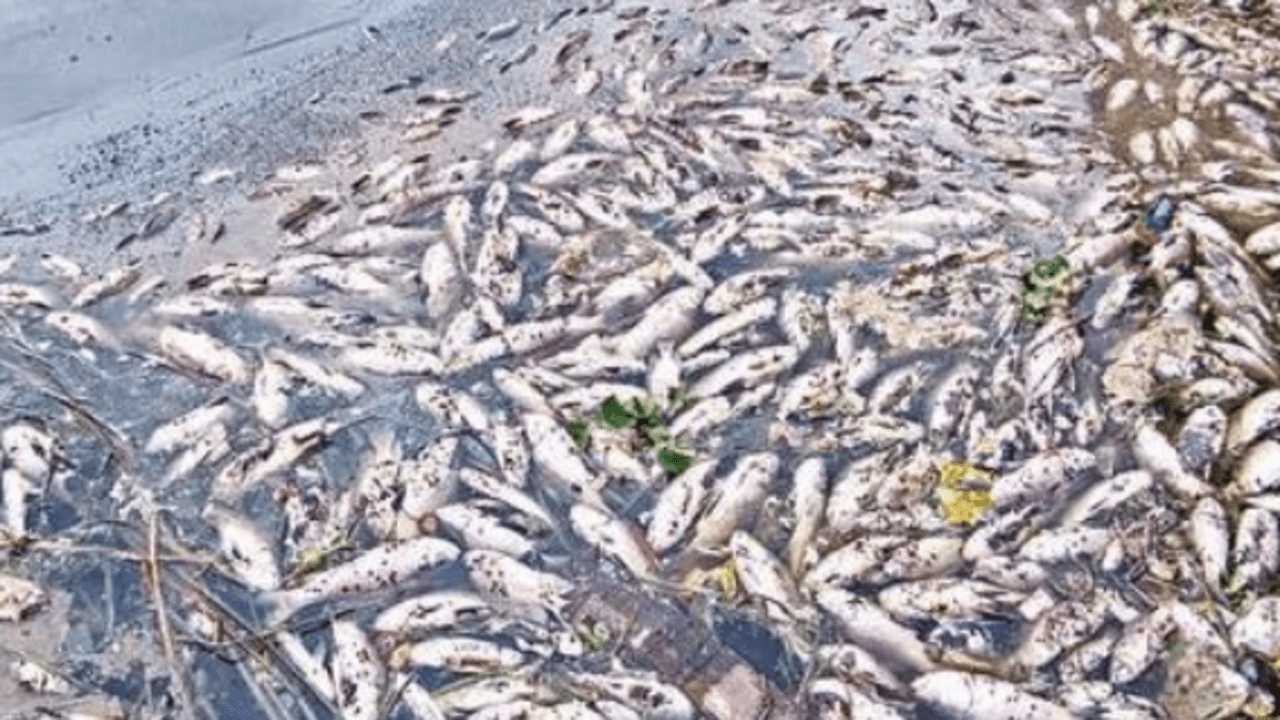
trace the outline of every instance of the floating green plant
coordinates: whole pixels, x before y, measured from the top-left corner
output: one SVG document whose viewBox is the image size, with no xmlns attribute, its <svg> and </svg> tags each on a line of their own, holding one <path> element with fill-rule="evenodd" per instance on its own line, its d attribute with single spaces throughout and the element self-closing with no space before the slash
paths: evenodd
<svg viewBox="0 0 1280 720">
<path fill-rule="evenodd" d="M 1062 289 L 1069 266 L 1066 260 L 1061 256 L 1056 256 L 1051 260 L 1037 262 L 1025 280 L 1028 287 L 1023 291 L 1023 308 L 1024 318 L 1030 322 L 1039 322 L 1043 320 L 1045 311 L 1056 293 Z"/>
<path fill-rule="evenodd" d="M 626 403 L 613 395 L 607 398 L 593 418 L 597 425 L 616 430 L 635 430 L 655 448 L 658 461 L 663 469 L 674 476 L 678 476 L 688 468 L 693 457 L 676 447 L 677 440 L 666 427 L 661 407 L 657 403 L 636 397 Z M 590 423 L 585 419 L 577 419 L 566 423 L 566 429 L 580 450 L 586 450 L 590 442 Z M 676 396 L 683 403 L 688 401 L 681 392 Z"/>
</svg>

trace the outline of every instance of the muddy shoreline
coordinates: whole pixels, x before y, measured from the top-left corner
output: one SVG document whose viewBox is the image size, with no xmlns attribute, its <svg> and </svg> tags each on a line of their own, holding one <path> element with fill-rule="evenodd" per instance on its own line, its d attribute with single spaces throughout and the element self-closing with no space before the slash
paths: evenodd
<svg viewBox="0 0 1280 720">
<path fill-rule="evenodd" d="M 48 79 L 49 99 L 26 99 L 0 118 L 0 253 L 65 252 L 95 271 L 120 260 L 139 259 L 149 268 L 169 274 L 189 265 L 180 258 L 190 233 L 165 224 L 203 206 L 217 207 L 251 193 L 276 169 L 293 163 L 357 161 L 377 152 L 395 113 L 407 105 L 401 89 L 460 86 L 480 69 L 493 77 L 487 94 L 498 108 L 525 102 L 518 73 L 497 73 L 497 67 L 483 67 L 473 31 L 508 20 L 512 13 L 500 4 L 435 0 L 425 3 L 316 5 L 305 18 L 277 18 L 232 39 L 191 33 L 209 44 L 181 57 L 176 50 L 149 63 L 139 61 L 141 50 L 113 53 L 113 67 L 75 77 L 55 77 L 70 72 L 58 66 L 22 76 L 39 50 L 65 64 L 89 64 L 109 36 L 117 46 L 168 32 L 192 33 L 175 18 L 157 12 L 148 19 L 156 25 L 125 36 L 111 29 L 129 21 L 122 9 L 93 23 L 34 9 L 27 18 L 15 13 L 8 31 L 0 30 L 0 62 L 14 74 L 2 82 L 17 96 L 34 92 Z M 547 3 L 528 3 L 519 13 L 539 18 Z M 536 24 L 526 22 L 520 32 L 535 41 Z M 96 77 L 102 87 L 82 87 Z"/>
</svg>

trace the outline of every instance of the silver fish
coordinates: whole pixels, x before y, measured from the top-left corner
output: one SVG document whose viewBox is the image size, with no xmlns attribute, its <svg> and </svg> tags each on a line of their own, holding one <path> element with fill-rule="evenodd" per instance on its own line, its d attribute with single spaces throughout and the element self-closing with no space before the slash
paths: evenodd
<svg viewBox="0 0 1280 720">
<path fill-rule="evenodd" d="M 286 620 L 305 605 L 335 596 L 369 591 L 394 586 L 417 573 L 443 565 L 457 559 L 460 553 L 456 545 L 440 538 L 424 537 L 406 541 L 385 543 L 362 553 L 351 560 L 306 577 L 297 587 L 272 591 L 264 596 L 272 602 L 272 623 Z"/>
<path fill-rule="evenodd" d="M 1012 683 L 989 676 L 952 670 L 940 670 L 923 675 L 912 682 L 912 689 L 918 697 L 961 720 L 1022 720 L 1033 717 L 1048 720 L 1077 720 L 1077 716 L 1067 709 L 1024 691 Z"/>
<path fill-rule="evenodd" d="M 348 620 L 334 620 L 331 626 L 333 637 L 333 652 L 331 661 L 335 699 L 343 715 L 343 720 L 375 720 L 379 715 L 381 698 L 386 679 L 386 671 L 372 645 L 358 625 Z"/>
</svg>

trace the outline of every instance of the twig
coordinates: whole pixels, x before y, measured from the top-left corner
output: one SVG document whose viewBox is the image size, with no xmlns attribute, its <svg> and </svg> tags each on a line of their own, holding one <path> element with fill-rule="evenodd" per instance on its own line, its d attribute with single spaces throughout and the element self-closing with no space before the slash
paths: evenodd
<svg viewBox="0 0 1280 720">
<path fill-rule="evenodd" d="M 148 540 L 147 570 L 151 579 L 152 593 L 152 600 L 155 607 L 164 652 L 171 673 L 182 697 L 182 715 L 189 720 L 194 720 L 192 709 L 192 693 L 186 678 L 177 661 L 169 619 L 168 611 L 163 592 L 163 579 L 157 552 L 158 545 L 156 513 L 153 509 L 150 518 Z"/>
</svg>

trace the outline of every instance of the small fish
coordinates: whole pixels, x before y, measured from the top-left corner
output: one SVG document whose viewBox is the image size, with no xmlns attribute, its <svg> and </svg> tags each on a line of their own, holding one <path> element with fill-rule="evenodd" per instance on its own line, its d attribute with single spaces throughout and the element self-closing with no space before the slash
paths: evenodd
<svg viewBox="0 0 1280 720">
<path fill-rule="evenodd" d="M 1032 717 L 1047 720 L 1077 720 L 1077 715 L 1062 707 L 1026 692 L 1013 683 L 986 675 L 953 670 L 938 670 L 923 675 L 912 682 L 912 689 L 919 698 L 953 715 L 959 720 L 1024 720 Z"/>
<path fill-rule="evenodd" d="M 7 461 L 8 466 L 16 470 L 33 483 L 41 488 L 49 480 L 57 463 L 66 463 L 66 459 L 55 437 L 29 423 L 21 422 L 9 426 L 0 432 L 0 446 Z"/>
<path fill-rule="evenodd" d="M 693 314 L 705 295 L 705 290 L 695 287 L 684 287 L 666 294 L 653 303 L 638 323 L 608 342 L 608 346 L 621 355 L 639 359 L 644 357 L 662 341 L 678 341 L 693 321 Z"/>
<path fill-rule="evenodd" d="M 115 334 L 102 323 L 87 315 L 69 311 L 53 311 L 44 316 L 45 324 L 83 346 L 115 349 L 119 344 Z"/>
<path fill-rule="evenodd" d="M 730 538 L 729 546 L 736 573 L 743 590 L 749 595 L 771 602 L 784 612 L 794 617 L 804 615 L 807 608 L 790 573 L 777 557 L 756 539 L 746 532 L 738 530 Z"/>
<path fill-rule="evenodd" d="M 546 609 L 557 616 L 561 616 L 567 605 L 567 596 L 575 587 L 573 583 L 556 575 L 535 570 L 504 554 L 488 550 L 468 550 L 464 555 L 463 560 L 469 572 L 472 584 L 482 596 L 500 598 L 508 601 L 529 604 Z"/>
<path fill-rule="evenodd" d="M 440 538 L 424 537 L 405 541 L 384 543 L 362 553 L 351 560 L 306 577 L 297 587 L 273 591 L 264 595 L 272 604 L 271 625 L 286 620 L 305 605 L 336 596 L 369 591 L 396 586 L 417 573 L 447 564 L 458 558 L 460 551 L 456 545 Z"/>
<path fill-rule="evenodd" d="M 661 553 L 673 547 L 683 538 L 701 510 L 707 495 L 706 481 L 714 471 L 717 463 L 714 459 L 697 461 L 668 484 L 658 496 L 648 523 L 647 535 L 648 543 L 655 553 Z"/>
<path fill-rule="evenodd" d="M 115 295 L 126 290 L 141 278 L 142 272 L 140 265 L 136 261 L 108 271 L 98 280 L 87 284 L 75 296 L 70 303 L 73 308 L 84 308 L 110 296 Z"/>
<path fill-rule="evenodd" d="M 424 447 L 415 459 L 398 463 L 398 485 L 404 489 L 399 504 L 401 514 L 418 522 L 451 500 L 455 492 L 459 475 L 453 464 L 459 441 L 456 436 L 444 436 Z"/>
<path fill-rule="evenodd" d="M 4 502 L 4 531 L 9 538 L 20 539 L 26 536 L 26 518 L 30 497 L 35 494 L 40 487 L 18 470 L 11 466 L 0 471 L 0 490 L 3 494 Z"/>
<path fill-rule="evenodd" d="M 352 400 L 363 394 L 365 387 L 360 381 L 306 358 L 279 348 L 268 348 L 264 356 L 267 361 L 281 364 L 295 374 L 314 386 L 336 395 Z"/>
<path fill-rule="evenodd" d="M 758 504 L 765 497 L 778 469 L 778 457 L 772 453 L 764 452 L 751 454 L 741 457 L 732 471 L 716 484 L 708 511 L 697 524 L 695 534 L 689 544 L 690 549 L 711 549 L 727 541 L 744 515 Z"/>
<path fill-rule="evenodd" d="M 376 651 L 364 633 L 355 622 L 348 620 L 334 620 L 331 625 L 333 640 L 333 649 L 331 661 L 332 681 L 337 704 L 342 713 L 343 720 L 376 720 L 380 714 L 380 702 L 386 681 L 386 672 Z"/>
<path fill-rule="evenodd" d="M 1211 497 L 1204 497 L 1199 500 L 1190 516 L 1191 536 L 1199 559 L 1203 568 L 1206 581 L 1211 590 L 1218 591 L 1223 576 L 1227 570 L 1230 540 L 1229 533 L 1229 526 L 1225 510 L 1219 502 Z"/>
<path fill-rule="evenodd" d="M 550 119 L 558 115 L 559 111 L 549 107 L 529 106 L 509 115 L 502 125 L 512 134 L 517 134 L 534 125 Z"/>
<path fill-rule="evenodd" d="M 582 462 L 571 438 L 563 426 L 550 417 L 533 413 L 523 413 L 522 418 L 526 436 L 532 452 L 532 458 L 548 479 L 577 499 L 594 504 L 600 505 L 598 495 L 599 489 L 597 480 Z"/>
<path fill-rule="evenodd" d="M 880 660 L 890 665 L 906 669 L 913 673 L 924 673 L 933 670 L 935 666 L 928 656 L 926 647 L 910 629 L 897 623 L 880 607 L 844 590 L 826 589 L 817 593 L 816 603 L 836 619 L 843 634 L 853 642 L 867 649 Z"/>
<path fill-rule="evenodd" d="M 57 297 L 52 293 L 42 288 L 32 285 L 10 282 L 0 283 L 0 307 L 16 307 L 27 306 L 44 310 L 49 310 L 61 304 Z"/>
<path fill-rule="evenodd" d="M 775 298 L 766 298 L 747 304 L 708 323 L 680 344 L 676 353 L 683 358 L 691 357 L 725 337 L 756 324 L 766 322 L 776 316 L 778 304 Z"/>
<path fill-rule="evenodd" d="M 435 510 L 435 516 L 445 525 L 461 536 L 467 549 L 482 549 L 498 551 L 516 558 L 520 558 L 533 554 L 536 545 L 524 533 L 506 526 L 496 517 L 471 504 L 458 503 L 441 507 Z"/>
<path fill-rule="evenodd" d="M 373 622 L 372 630 L 389 633 L 409 633 L 457 628 L 489 617 L 494 609 L 477 594 L 460 591 L 438 591 L 404 600 L 382 611 Z"/>
<path fill-rule="evenodd" d="M 248 382 L 250 378 L 250 366 L 237 353 L 212 336 L 200 332 L 169 326 L 161 330 L 158 341 L 161 352 L 176 364 L 231 383 L 239 384 Z"/>
<path fill-rule="evenodd" d="M 48 597 L 45 591 L 36 583 L 13 575 L 0 573 L 0 622 L 19 622 L 26 619 L 48 603 Z"/>
<path fill-rule="evenodd" d="M 224 467 L 215 479 L 212 491 L 216 497 L 227 499 L 239 496 L 257 484 L 291 469 L 299 460 L 323 446 L 335 433 L 361 419 L 358 415 L 348 413 L 334 417 L 322 417 L 300 422 L 280 430 Z"/>
<path fill-rule="evenodd" d="M 516 487 L 485 473 L 466 467 L 459 470 L 459 478 L 464 485 L 476 492 L 498 501 L 539 522 L 546 530 L 559 527 L 539 502 Z"/>
<path fill-rule="evenodd" d="M 590 505 L 579 503 L 571 507 L 569 515 L 571 524 L 577 534 L 599 551 L 616 559 L 637 578 L 650 579 L 656 577 L 658 562 L 654 552 L 636 527 L 624 520 Z"/>
<path fill-rule="evenodd" d="M 524 654 L 491 641 L 465 637 L 438 637 L 398 648 L 392 653 L 391 665 L 399 670 L 407 666 L 440 668 L 454 673 L 473 674 L 490 674 L 519 667 L 524 661 Z"/>
<path fill-rule="evenodd" d="M 1225 443 L 1225 451 L 1230 456 L 1237 457 L 1258 438 L 1280 425 L 1280 390 L 1271 390 L 1259 394 L 1249 401 L 1232 416 L 1227 432 Z"/>
<path fill-rule="evenodd" d="M 214 501 L 205 507 L 204 517 L 213 523 L 219 532 L 222 551 L 238 578 L 246 585 L 256 590 L 267 591 L 276 590 L 280 586 L 281 578 L 275 553 L 276 542 L 250 520 Z"/>
<path fill-rule="evenodd" d="M 266 427 L 275 430 L 285 426 L 289 416 L 289 400 L 293 389 L 294 379 L 288 368 L 281 363 L 265 358 L 262 364 L 255 373 L 252 398 L 253 407 L 259 419 Z"/>
<path fill-rule="evenodd" d="M 582 688 L 587 692 L 602 693 L 653 720 L 692 720 L 696 715 L 695 705 L 678 687 L 639 675 L 612 673 L 608 675 L 583 673 L 571 673 L 568 678 L 569 682 Z"/>
<path fill-rule="evenodd" d="M 791 345 L 778 345 L 749 351 L 736 355 L 695 382 L 691 387 L 690 394 L 695 397 L 704 398 L 713 397 L 734 386 L 750 388 L 785 371 L 795 364 L 799 358 L 799 351 Z"/>
<path fill-rule="evenodd" d="M 495 25 L 477 33 L 476 38 L 480 41 L 493 41 L 505 39 L 516 33 L 522 25 L 522 21 L 518 18 L 512 19 Z"/>
</svg>

